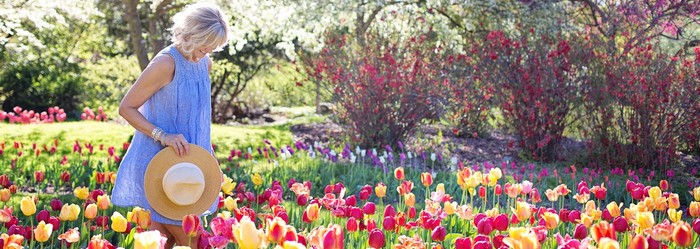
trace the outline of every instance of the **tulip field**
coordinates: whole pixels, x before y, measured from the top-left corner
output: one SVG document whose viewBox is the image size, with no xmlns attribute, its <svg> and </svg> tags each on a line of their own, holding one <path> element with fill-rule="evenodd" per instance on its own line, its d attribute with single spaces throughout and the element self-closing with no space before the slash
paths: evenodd
<svg viewBox="0 0 700 249">
<path fill-rule="evenodd" d="M 425 148 L 412 150 L 400 143 L 379 148 L 363 148 L 342 144 L 305 143 L 259 136 L 259 140 L 243 142 L 220 139 L 213 133 L 214 140 L 228 144 L 213 144 L 225 178 L 221 188 L 218 212 L 201 220 L 194 215 L 183 216 L 182 229 L 191 236 L 190 244 L 176 248 L 397 248 L 517 248 L 697 248 L 700 229 L 700 187 L 670 170 L 663 172 L 627 169 L 595 169 L 577 166 L 552 166 L 510 162 L 487 162 L 467 166 L 459 158 Z M 94 141 L 98 134 L 83 134 L 79 131 L 62 132 L 63 137 L 78 137 L 74 140 L 42 137 L 41 130 L 56 124 L 0 124 L 2 129 L 34 126 L 36 131 L 21 137 L 0 137 L 0 242 L 0 248 L 163 248 L 165 240 L 158 232 L 149 230 L 150 212 L 139 207 L 121 208 L 111 204 L 110 197 L 121 157 L 129 146 L 128 139 L 112 144 L 89 142 L 120 140 L 115 138 Z M 86 126 L 110 127 L 94 121 L 79 121 Z"/>
</svg>

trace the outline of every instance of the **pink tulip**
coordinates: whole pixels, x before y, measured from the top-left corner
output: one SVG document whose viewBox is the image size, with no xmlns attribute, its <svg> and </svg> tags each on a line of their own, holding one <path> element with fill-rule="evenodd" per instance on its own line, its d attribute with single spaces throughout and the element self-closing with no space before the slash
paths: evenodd
<svg viewBox="0 0 700 249">
<path fill-rule="evenodd" d="M 447 233 L 446 228 L 442 226 L 437 226 L 432 230 L 431 239 L 434 241 L 444 241 L 445 238 Z"/>
<path fill-rule="evenodd" d="M 469 249 L 473 248 L 472 247 L 472 241 L 470 237 L 460 237 L 455 240 L 455 248 L 460 249 L 464 248 Z"/>
<path fill-rule="evenodd" d="M 385 237 L 384 233 L 380 230 L 376 229 L 374 229 L 369 232 L 369 240 L 368 242 L 371 248 L 383 248 L 385 245 Z"/>
<path fill-rule="evenodd" d="M 586 227 L 582 224 L 577 224 L 574 231 L 574 238 L 580 240 L 581 240 L 587 237 L 588 233 Z"/>
<path fill-rule="evenodd" d="M 497 216 L 496 216 L 493 221 L 493 228 L 499 231 L 506 231 L 508 228 L 508 216 L 505 214 L 501 214 Z"/>
<path fill-rule="evenodd" d="M 375 213 L 376 209 L 376 205 L 372 202 L 367 202 L 363 207 L 363 211 L 365 214 L 372 215 Z"/>
</svg>

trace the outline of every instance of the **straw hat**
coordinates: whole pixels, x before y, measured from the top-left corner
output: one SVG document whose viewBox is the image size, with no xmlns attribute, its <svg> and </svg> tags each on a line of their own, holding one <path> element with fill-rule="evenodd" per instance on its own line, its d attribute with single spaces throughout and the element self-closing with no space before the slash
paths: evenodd
<svg viewBox="0 0 700 249">
<path fill-rule="evenodd" d="M 185 215 L 194 214 L 201 214 L 208 210 L 219 196 L 222 174 L 215 158 L 205 149 L 194 144 L 189 144 L 190 151 L 187 156 L 179 157 L 173 148 L 167 147 L 155 155 L 149 163 L 144 176 L 144 188 L 146 197 L 151 207 L 159 214 L 167 218 L 175 220 L 182 220 Z"/>
</svg>

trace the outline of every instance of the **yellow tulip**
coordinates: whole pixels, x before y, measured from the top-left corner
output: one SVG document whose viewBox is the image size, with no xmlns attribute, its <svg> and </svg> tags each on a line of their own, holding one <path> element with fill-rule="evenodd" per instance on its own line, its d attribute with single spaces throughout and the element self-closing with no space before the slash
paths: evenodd
<svg viewBox="0 0 700 249">
<path fill-rule="evenodd" d="M 511 208 L 514 214 L 515 214 L 519 221 L 525 221 L 529 219 L 531 215 L 531 211 L 530 206 L 528 203 L 520 201 L 519 200 L 516 204 L 516 208 Z"/>
<path fill-rule="evenodd" d="M 556 214 L 549 212 L 545 212 L 544 211 L 543 216 L 545 223 L 545 227 L 550 230 L 555 228 L 558 226 L 559 220 L 559 216 Z"/>
<path fill-rule="evenodd" d="M 486 210 L 485 209 L 484 214 L 488 217 L 494 218 L 500 214 L 499 206 L 494 206 L 492 209 Z"/>
<path fill-rule="evenodd" d="M 445 190 L 444 183 L 439 183 L 436 188 L 436 192 L 439 193 L 440 193 L 444 194 L 445 192 Z"/>
<path fill-rule="evenodd" d="M 655 199 L 660 197 L 662 196 L 662 192 L 660 188 L 657 186 L 650 188 L 648 192 L 651 199 Z"/>
<path fill-rule="evenodd" d="M 97 211 L 97 206 L 95 203 L 91 203 L 85 208 L 84 217 L 88 219 L 94 219 L 97 215 L 98 209 Z"/>
<path fill-rule="evenodd" d="M 619 205 L 615 202 L 613 201 L 606 205 L 607 209 L 612 217 L 617 217 L 621 215 L 621 209 L 620 211 L 621 205 Z"/>
<path fill-rule="evenodd" d="M 112 224 L 111 227 L 114 231 L 121 233 L 126 231 L 128 220 L 127 222 L 126 218 L 117 211 L 115 211 L 111 217 Z"/>
<path fill-rule="evenodd" d="M 581 213 L 580 218 L 581 219 L 576 221 L 580 223 L 581 224 L 583 224 L 586 228 L 590 228 L 591 227 L 593 222 L 593 218 L 588 215 L 585 213 Z"/>
<path fill-rule="evenodd" d="M 76 221 L 80 212 L 80 208 L 78 205 L 74 204 L 64 204 L 61 210 L 59 215 L 59 219 L 62 221 Z"/>
<path fill-rule="evenodd" d="M 448 215 L 454 214 L 455 213 L 457 208 L 456 208 L 458 204 L 455 202 L 445 202 L 444 205 L 444 209 L 443 207 L 444 212 Z"/>
<path fill-rule="evenodd" d="M 156 230 L 148 231 L 134 234 L 133 239 L 134 237 L 134 249 L 141 249 L 162 248 L 165 244 L 167 238 L 162 236 L 160 232 Z"/>
<path fill-rule="evenodd" d="M 259 173 L 255 173 L 255 174 L 251 176 L 251 180 L 255 186 L 259 186 L 263 184 L 263 180 L 260 174 Z"/>
<path fill-rule="evenodd" d="M 300 243 L 292 241 L 284 241 L 283 245 L 281 246 L 278 245 L 275 249 L 306 249 L 307 247 Z"/>
<path fill-rule="evenodd" d="M 680 220 L 681 220 L 683 211 L 679 210 L 672 209 L 668 209 L 667 214 L 668 212 L 669 218 L 670 220 L 675 223 L 676 222 Z"/>
<path fill-rule="evenodd" d="M 497 168 L 494 168 L 489 171 L 489 175 L 490 175 L 496 179 L 497 180 L 501 179 L 502 177 L 502 170 L 501 172 L 500 168 L 496 167 Z"/>
<path fill-rule="evenodd" d="M 375 188 L 375 194 L 378 196 L 376 197 L 382 198 L 386 196 L 386 190 L 387 186 L 382 183 L 378 183 L 376 187 Z"/>
<path fill-rule="evenodd" d="M 244 216 L 239 223 L 232 226 L 232 231 L 235 238 L 238 244 L 241 249 L 256 249 L 260 247 L 263 243 L 264 233 L 260 230 L 256 229 L 256 226 L 254 222 L 250 220 L 248 216 Z"/>
<path fill-rule="evenodd" d="M 404 194 L 405 203 L 407 206 L 412 207 L 414 206 L 416 202 L 416 198 L 414 194 L 413 193 L 409 193 L 405 195 Z"/>
<path fill-rule="evenodd" d="M 227 210 L 232 211 L 237 208 L 237 199 L 234 199 L 230 196 L 229 196 L 225 198 L 224 202 L 224 206 Z"/>
<path fill-rule="evenodd" d="M 504 238 L 503 241 L 504 244 L 508 245 L 509 248 L 518 249 L 531 249 L 540 248 L 539 242 L 537 239 L 537 235 L 528 228 L 520 227 L 509 228 L 509 237 Z"/>
<path fill-rule="evenodd" d="M 52 223 L 47 224 L 43 221 L 41 221 L 34 230 L 34 239 L 37 241 L 42 243 L 48 241 L 52 233 L 53 227 Z"/>
<path fill-rule="evenodd" d="M 74 190 L 74 194 L 78 199 L 82 200 L 86 200 L 88 197 L 90 193 L 88 188 L 86 187 L 78 187 Z"/>
<path fill-rule="evenodd" d="M 691 191 L 693 192 L 689 192 L 693 195 L 695 201 L 700 201 L 700 187 L 696 187 Z"/>
<path fill-rule="evenodd" d="M 226 175 L 224 175 L 224 181 L 221 186 L 221 190 L 227 195 L 231 195 L 233 190 L 236 186 L 236 183 L 230 178 Z"/>
<path fill-rule="evenodd" d="M 615 240 L 605 237 L 603 239 L 602 237 L 598 243 L 598 248 L 601 249 L 620 249 L 620 247 L 619 242 L 618 242 Z"/>
<path fill-rule="evenodd" d="M 646 229 L 651 228 L 655 223 L 653 214 L 650 212 L 638 212 L 634 221 L 638 226 L 637 229 L 637 233 L 640 233 Z"/>
<path fill-rule="evenodd" d="M 26 196 L 21 199 L 20 205 L 20 209 L 25 216 L 30 216 L 35 214 L 36 212 L 36 205 L 32 197 L 30 196 Z"/>
</svg>

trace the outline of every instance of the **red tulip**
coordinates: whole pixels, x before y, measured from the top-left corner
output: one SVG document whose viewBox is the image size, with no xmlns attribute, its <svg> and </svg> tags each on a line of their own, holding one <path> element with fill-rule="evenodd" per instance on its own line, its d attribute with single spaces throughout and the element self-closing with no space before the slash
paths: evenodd
<svg viewBox="0 0 700 249">
<path fill-rule="evenodd" d="M 446 228 L 442 226 L 437 226 L 432 230 L 431 239 L 434 241 L 438 241 L 442 242 L 445 238 L 447 233 Z"/>
<path fill-rule="evenodd" d="M 425 173 L 421 173 L 421 180 L 422 184 L 426 187 L 431 186 L 433 182 L 432 174 L 431 174 L 427 172 L 423 172 Z"/>
<path fill-rule="evenodd" d="M 588 233 L 586 227 L 582 224 L 577 224 L 574 231 L 574 238 L 580 240 L 581 240 L 587 237 Z"/>
<path fill-rule="evenodd" d="M 690 230 L 691 230 L 690 225 L 685 222 L 680 222 L 676 223 L 672 233 L 672 239 L 674 242 L 682 247 L 688 247 L 692 242 L 692 238 L 693 236 Z"/>
<path fill-rule="evenodd" d="M 396 229 L 396 221 L 394 217 L 395 216 L 386 216 L 383 221 L 382 226 L 383 224 L 383 229 L 388 231 L 392 231 Z"/>
<path fill-rule="evenodd" d="M 381 248 L 385 246 L 385 237 L 384 233 L 380 230 L 376 229 L 372 229 L 369 233 L 369 240 L 368 242 L 370 247 L 375 248 Z"/>
<path fill-rule="evenodd" d="M 403 167 L 399 167 L 394 170 L 394 172 L 395 178 L 400 181 L 405 179 L 405 174 L 404 169 Z"/>
<path fill-rule="evenodd" d="M 416 208 L 414 207 L 409 207 L 407 214 L 409 219 L 412 219 L 416 218 Z"/>
<path fill-rule="evenodd" d="M 71 176 L 69 172 L 65 171 L 60 174 L 60 180 L 65 183 L 65 182 L 69 182 L 70 180 L 70 176 Z"/>
<path fill-rule="evenodd" d="M 306 205 L 308 201 L 308 197 L 304 194 L 297 196 L 297 204 L 300 206 L 304 206 Z"/>
<path fill-rule="evenodd" d="M 659 186 L 662 191 L 665 191 L 669 189 L 669 185 L 668 181 L 664 179 L 660 181 Z"/>
<path fill-rule="evenodd" d="M 489 217 L 488 218 L 484 218 L 479 221 L 477 227 L 477 231 L 479 234 L 488 235 L 493 231 L 493 218 Z"/>
<path fill-rule="evenodd" d="M 59 211 L 61 210 L 63 205 L 62 201 L 56 198 L 55 198 L 51 200 L 50 205 L 53 211 Z"/>
<path fill-rule="evenodd" d="M 483 186 L 479 186 L 478 191 L 478 196 L 483 199 L 487 198 L 486 197 L 486 188 Z"/>
<path fill-rule="evenodd" d="M 323 237 L 323 248 L 337 249 L 341 249 L 344 248 L 344 234 L 342 228 L 337 225 L 333 225 L 327 230 Z"/>
<path fill-rule="evenodd" d="M 391 216 L 396 216 L 396 211 L 393 207 L 392 205 L 388 205 L 385 207 L 384 216 L 384 217 Z"/>
<path fill-rule="evenodd" d="M 498 196 L 502 195 L 502 186 L 500 184 L 496 184 L 495 187 L 495 195 Z"/>
<path fill-rule="evenodd" d="M 345 204 L 348 206 L 353 206 L 353 208 L 356 204 L 356 199 L 355 195 L 352 195 L 348 196 L 345 200 Z"/>
<path fill-rule="evenodd" d="M 508 228 L 508 216 L 505 214 L 500 214 L 494 218 L 493 224 L 493 228 L 499 231 L 506 231 Z"/>
<path fill-rule="evenodd" d="M 375 213 L 376 209 L 376 205 L 372 202 L 367 202 L 363 207 L 363 211 L 365 214 L 372 215 Z"/>
<path fill-rule="evenodd" d="M 50 215 L 49 211 L 45 210 L 40 210 L 36 215 L 37 223 L 43 221 L 46 223 L 50 222 L 48 221 L 51 215 Z"/>
<path fill-rule="evenodd" d="M 354 232 L 358 231 L 358 221 L 354 217 L 350 217 L 347 222 L 346 225 L 346 230 L 348 230 L 350 232 Z"/>
<path fill-rule="evenodd" d="M 625 217 L 621 216 L 614 218 L 613 225 L 615 231 L 620 233 L 625 232 L 629 229 L 629 225 Z"/>
<path fill-rule="evenodd" d="M 455 240 L 455 248 L 458 249 L 466 248 L 467 249 L 471 249 L 472 247 L 472 241 L 470 237 L 460 237 Z"/>
<path fill-rule="evenodd" d="M 182 228 L 185 234 L 190 237 L 196 236 L 198 231 L 200 227 L 200 220 L 198 216 L 193 214 L 191 214 L 183 217 L 182 224 Z"/>
<path fill-rule="evenodd" d="M 35 180 L 38 184 L 38 182 L 43 182 L 45 178 L 45 173 L 41 171 L 36 171 L 34 172 Z"/>
<path fill-rule="evenodd" d="M 661 243 L 659 241 L 655 240 L 650 236 L 647 236 L 646 240 L 647 240 L 648 245 L 648 249 L 660 249 L 661 247 Z"/>
<path fill-rule="evenodd" d="M 700 218 L 697 218 L 693 220 L 692 225 L 693 229 L 696 233 L 700 234 Z"/>
</svg>

